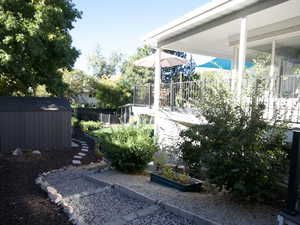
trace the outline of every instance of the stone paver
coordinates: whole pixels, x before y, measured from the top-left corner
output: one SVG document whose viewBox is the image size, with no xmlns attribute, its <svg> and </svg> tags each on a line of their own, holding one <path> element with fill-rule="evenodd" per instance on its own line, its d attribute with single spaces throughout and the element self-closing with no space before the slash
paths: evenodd
<svg viewBox="0 0 300 225">
<path fill-rule="evenodd" d="M 75 165 L 81 165 L 81 161 L 79 160 L 72 160 L 72 163 Z"/>
</svg>

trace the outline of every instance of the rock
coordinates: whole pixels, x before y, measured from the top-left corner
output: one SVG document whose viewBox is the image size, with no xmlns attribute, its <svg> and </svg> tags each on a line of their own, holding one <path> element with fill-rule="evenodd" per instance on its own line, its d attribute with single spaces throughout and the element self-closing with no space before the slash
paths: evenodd
<svg viewBox="0 0 300 225">
<path fill-rule="evenodd" d="M 18 147 L 18 148 L 15 149 L 12 154 L 15 156 L 19 156 L 23 154 L 23 153 L 22 149 Z"/>
<path fill-rule="evenodd" d="M 69 215 L 73 214 L 74 211 L 72 207 L 68 205 L 65 205 L 63 210 L 65 210 L 63 211 Z"/>
<path fill-rule="evenodd" d="M 79 155 L 75 155 L 74 158 L 77 159 L 82 159 L 82 156 Z"/>
<path fill-rule="evenodd" d="M 41 155 L 41 152 L 39 150 L 35 150 L 31 152 L 33 153 L 31 154 L 37 155 Z"/>
<path fill-rule="evenodd" d="M 35 179 L 35 184 L 40 185 L 43 183 L 42 177 L 40 176 Z"/>
<path fill-rule="evenodd" d="M 90 151 L 87 149 L 81 149 L 81 151 L 86 152 Z"/>
<path fill-rule="evenodd" d="M 72 143 L 71 147 L 74 147 L 75 148 L 80 146 L 76 143 L 72 141 Z"/>
<path fill-rule="evenodd" d="M 78 155 L 82 156 L 86 156 L 86 154 L 84 153 L 79 152 Z"/>
<path fill-rule="evenodd" d="M 50 194 L 54 194 L 52 195 L 57 194 L 57 190 L 54 188 L 50 186 L 49 186 L 46 188 L 48 193 Z"/>
<path fill-rule="evenodd" d="M 79 160 L 72 160 L 72 163 L 75 165 L 81 165 L 81 161 Z"/>
</svg>

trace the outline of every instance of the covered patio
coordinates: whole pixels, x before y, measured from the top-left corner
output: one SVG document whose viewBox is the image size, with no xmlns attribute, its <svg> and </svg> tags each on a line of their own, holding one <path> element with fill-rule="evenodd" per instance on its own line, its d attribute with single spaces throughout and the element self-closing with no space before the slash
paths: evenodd
<svg viewBox="0 0 300 225">
<path fill-rule="evenodd" d="M 159 109 L 160 83 L 160 77 L 161 71 L 159 63 L 161 52 L 165 49 L 180 51 L 226 59 L 230 59 L 232 63 L 231 78 L 231 86 L 232 90 L 236 91 L 236 96 L 241 97 L 247 84 L 245 76 L 263 76 L 270 80 L 268 98 L 272 97 L 283 98 L 295 99 L 289 104 L 293 106 L 298 98 L 298 92 L 300 68 L 300 2 L 295 0 L 219 0 L 213 1 L 193 11 L 178 19 L 155 30 L 144 37 L 145 43 L 157 49 L 156 54 L 157 61 L 155 69 L 154 102 L 154 109 Z M 263 69 L 259 72 L 247 69 L 246 62 L 259 63 L 263 64 Z M 261 56 L 265 56 L 266 62 L 262 61 Z"/>
</svg>

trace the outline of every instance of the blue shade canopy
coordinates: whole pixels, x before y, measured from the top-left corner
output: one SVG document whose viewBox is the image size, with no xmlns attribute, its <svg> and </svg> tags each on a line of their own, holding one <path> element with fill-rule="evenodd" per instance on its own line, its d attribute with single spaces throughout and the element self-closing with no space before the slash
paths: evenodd
<svg viewBox="0 0 300 225">
<path fill-rule="evenodd" d="M 197 65 L 196 67 L 211 68 L 227 70 L 232 70 L 232 64 L 230 59 L 214 58 L 216 59 L 211 60 L 211 61 L 201 65 Z M 246 68 L 249 68 L 253 66 L 254 64 L 255 63 L 248 62 L 245 64 Z"/>
</svg>

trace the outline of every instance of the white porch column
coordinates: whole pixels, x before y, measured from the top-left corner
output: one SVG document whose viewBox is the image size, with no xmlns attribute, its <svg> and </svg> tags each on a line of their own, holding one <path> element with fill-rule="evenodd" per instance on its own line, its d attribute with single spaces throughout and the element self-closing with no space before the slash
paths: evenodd
<svg viewBox="0 0 300 225">
<path fill-rule="evenodd" d="M 159 114 L 160 96 L 160 92 L 161 74 L 161 66 L 160 62 L 161 58 L 161 49 L 158 48 L 156 52 L 155 59 L 155 71 L 154 90 L 154 117 L 155 115 L 154 122 L 155 122 L 154 133 L 156 137 L 158 136 L 158 132 L 159 128 L 158 123 Z"/>
<path fill-rule="evenodd" d="M 231 90 L 234 91 L 236 87 L 237 76 L 238 68 L 238 54 L 239 50 L 237 46 L 234 46 L 233 49 L 232 65 L 231 78 Z"/>
<path fill-rule="evenodd" d="M 247 49 L 247 17 L 242 17 L 244 18 L 241 18 L 240 40 L 239 49 L 239 54 L 238 73 L 237 92 L 238 97 L 241 97 L 242 91 L 242 85 L 243 77 L 245 70 L 246 53 Z"/>
<path fill-rule="evenodd" d="M 269 78 L 270 76 L 270 86 L 269 88 L 270 94 L 274 95 L 273 94 L 273 90 L 275 78 L 274 76 L 275 74 L 275 64 L 276 48 L 276 42 L 274 39 L 272 42 L 272 53 L 271 64 Z"/>
</svg>

